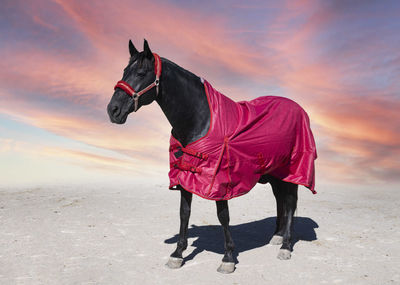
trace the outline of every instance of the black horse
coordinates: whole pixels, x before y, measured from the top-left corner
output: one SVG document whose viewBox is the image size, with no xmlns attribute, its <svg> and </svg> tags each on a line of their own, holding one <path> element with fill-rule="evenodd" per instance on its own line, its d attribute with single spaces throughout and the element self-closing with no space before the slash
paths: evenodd
<svg viewBox="0 0 400 285">
<path fill-rule="evenodd" d="M 206 135 L 210 125 L 210 111 L 204 87 L 199 77 L 164 58 L 161 59 L 162 73 L 155 76 L 155 61 L 160 60 L 153 55 L 146 40 L 144 40 L 144 52 L 139 52 L 129 40 L 130 61 L 124 72 L 122 80 L 117 85 L 107 109 L 111 122 L 119 124 L 124 124 L 129 114 L 154 101 L 158 103 L 171 125 L 173 136 L 184 146 Z M 276 228 L 270 244 L 281 245 L 278 258 L 283 260 L 290 259 L 292 250 L 291 237 L 291 232 L 293 217 L 297 204 L 297 197 L 298 185 L 280 180 L 270 175 L 266 174 L 260 177 L 259 183 L 270 183 L 276 200 L 277 210 Z M 187 248 L 187 235 L 188 225 L 191 209 L 192 194 L 178 185 L 181 194 L 180 215 L 180 224 L 179 237 L 176 250 L 172 254 L 166 266 L 172 268 L 180 268 L 183 262 L 182 252 Z M 228 204 L 226 200 L 216 201 L 218 218 L 223 228 L 225 240 L 225 253 L 218 271 L 224 273 L 232 273 L 235 267 L 234 244 L 229 227 L 229 215 Z M 141 90 L 139 93 L 133 90 Z"/>
</svg>

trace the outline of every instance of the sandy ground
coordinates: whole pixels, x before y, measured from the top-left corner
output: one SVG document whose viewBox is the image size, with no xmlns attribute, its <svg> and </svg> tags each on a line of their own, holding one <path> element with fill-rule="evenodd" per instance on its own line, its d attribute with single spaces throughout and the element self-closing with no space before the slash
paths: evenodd
<svg viewBox="0 0 400 285">
<path fill-rule="evenodd" d="M 257 186 L 250 194 L 231 200 L 230 205 L 232 230 L 238 251 L 236 270 L 233 274 L 226 275 L 216 272 L 223 254 L 223 239 L 216 215 L 215 203 L 194 197 L 189 233 L 189 247 L 185 252 L 185 264 L 181 269 L 171 270 L 164 266 L 170 253 L 174 250 L 179 223 L 178 211 L 179 193 L 168 191 L 165 186 L 126 186 L 120 187 L 69 186 L 59 187 L 45 187 L 18 189 L 0 188 L 0 284 L 400 284 L 400 236 L 399 232 L 400 192 L 395 190 L 355 191 L 344 187 L 336 189 L 320 189 L 319 195 L 313 195 L 303 187 L 300 191 L 299 204 L 294 230 L 295 245 L 291 260 L 283 261 L 276 258 L 279 248 L 268 244 L 275 220 L 275 202 L 269 186 Z"/>
</svg>

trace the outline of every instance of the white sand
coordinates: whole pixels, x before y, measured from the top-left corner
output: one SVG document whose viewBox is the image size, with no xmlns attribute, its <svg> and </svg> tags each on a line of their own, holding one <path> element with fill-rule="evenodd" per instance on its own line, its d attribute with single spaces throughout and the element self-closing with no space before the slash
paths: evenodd
<svg viewBox="0 0 400 285">
<path fill-rule="evenodd" d="M 400 284 L 399 218 L 400 210 L 400 193 L 394 190 L 356 191 L 343 187 L 335 189 L 319 189 L 319 195 L 312 195 L 306 188 L 301 188 L 294 235 L 295 243 L 291 261 L 283 261 L 276 258 L 280 246 L 266 245 L 273 230 L 275 211 L 275 202 L 269 186 L 259 185 L 248 195 L 230 201 L 232 231 L 239 254 L 235 272 L 229 276 L 215 272 L 222 258 L 223 248 L 223 236 L 216 216 L 215 203 L 195 197 L 193 202 L 189 233 L 189 247 L 183 255 L 188 257 L 183 267 L 174 271 L 163 266 L 174 248 L 179 225 L 179 194 L 165 190 L 167 186 L 79 187 L 54 187 L 15 189 L 0 188 L 0 284 Z"/>
</svg>

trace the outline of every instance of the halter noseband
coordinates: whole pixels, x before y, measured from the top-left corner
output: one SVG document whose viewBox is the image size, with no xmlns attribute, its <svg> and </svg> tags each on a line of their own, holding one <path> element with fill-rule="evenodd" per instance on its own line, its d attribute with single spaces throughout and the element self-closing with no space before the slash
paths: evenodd
<svg viewBox="0 0 400 285">
<path fill-rule="evenodd" d="M 159 91 L 159 87 L 161 72 L 162 67 L 161 62 L 161 58 L 155 53 L 153 53 L 155 61 L 155 73 L 156 77 L 155 81 L 148 86 L 142 90 L 138 92 L 135 91 L 133 87 L 126 82 L 122 80 L 118 81 L 114 88 L 114 89 L 119 88 L 126 92 L 127 94 L 133 98 L 134 102 L 134 112 L 136 112 L 138 108 L 138 103 L 139 97 L 154 87 L 156 87 L 156 95 L 158 96 Z"/>
</svg>

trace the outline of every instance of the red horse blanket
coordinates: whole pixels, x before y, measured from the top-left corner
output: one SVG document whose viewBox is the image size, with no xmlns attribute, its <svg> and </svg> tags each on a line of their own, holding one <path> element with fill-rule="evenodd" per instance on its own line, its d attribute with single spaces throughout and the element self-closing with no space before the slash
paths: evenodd
<svg viewBox="0 0 400 285">
<path fill-rule="evenodd" d="M 226 200 L 245 194 L 253 188 L 263 174 L 268 174 L 288 182 L 306 186 L 314 193 L 314 161 L 317 157 L 315 144 L 307 114 L 298 104 L 291 100 L 283 97 L 269 96 L 260 97 L 250 101 L 235 102 L 217 91 L 205 80 L 204 85 L 211 114 L 209 131 L 204 137 L 183 147 L 181 143 L 171 135 L 170 142 L 170 189 L 176 189 L 175 186 L 180 185 L 186 190 L 207 199 L 216 200 Z"/>
</svg>

